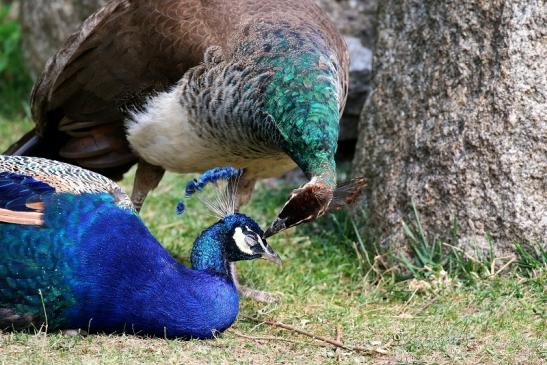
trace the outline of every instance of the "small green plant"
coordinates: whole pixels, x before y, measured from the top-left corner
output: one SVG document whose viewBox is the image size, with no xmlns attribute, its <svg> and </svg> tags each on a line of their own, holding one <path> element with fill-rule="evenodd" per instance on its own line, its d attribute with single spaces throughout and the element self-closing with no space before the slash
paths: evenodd
<svg viewBox="0 0 547 365">
<path fill-rule="evenodd" d="M 9 7 L 0 3 L 0 101 L 0 115 L 7 119 L 12 119 L 17 116 L 25 115 L 27 108 L 25 108 L 29 93 L 32 86 L 32 81 L 24 67 L 21 46 L 21 28 L 18 22 L 9 18 Z"/>
<path fill-rule="evenodd" d="M 517 254 L 517 258 L 515 262 L 521 272 L 527 274 L 543 269 L 547 268 L 547 249 L 545 243 L 527 244 L 520 243 L 516 243 L 515 247 Z"/>
<path fill-rule="evenodd" d="M 481 277 L 491 276 L 497 273 L 496 268 L 496 261 L 499 260 L 495 257 L 491 239 L 490 242 L 490 250 L 485 254 L 482 252 L 475 252 L 475 255 L 470 255 L 462 249 L 443 241 L 437 237 L 430 239 L 422 226 L 419 213 L 413 201 L 412 206 L 415 221 L 409 224 L 403 222 L 403 228 L 406 236 L 410 243 L 411 253 L 412 259 L 402 255 L 398 255 L 394 258 L 400 262 L 405 269 L 410 273 L 413 278 L 424 279 L 436 275 L 440 272 L 446 272 L 450 277 L 462 280 L 463 282 L 472 283 Z M 458 233 L 457 228 L 457 221 L 454 220 L 450 234 L 452 242 L 457 242 Z"/>
</svg>

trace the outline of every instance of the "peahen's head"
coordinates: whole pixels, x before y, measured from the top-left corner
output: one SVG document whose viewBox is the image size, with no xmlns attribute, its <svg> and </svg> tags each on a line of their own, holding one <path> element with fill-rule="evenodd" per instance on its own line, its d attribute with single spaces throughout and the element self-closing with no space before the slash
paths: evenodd
<svg viewBox="0 0 547 365">
<path fill-rule="evenodd" d="M 323 215 L 328 209 L 333 197 L 333 188 L 315 179 L 312 180 L 300 188 L 293 190 L 288 200 L 282 209 L 278 216 L 267 230 L 264 237 L 269 237 L 281 231 L 294 226 L 311 221 Z"/>
<path fill-rule="evenodd" d="M 281 260 L 280 258 L 262 237 L 264 233 L 254 220 L 243 214 L 236 213 L 222 219 L 219 223 L 225 226 L 228 232 L 229 239 L 224 242 L 224 247 L 226 254 L 227 260 L 231 262 L 245 260 L 250 260 L 260 258 L 268 260 L 280 264 Z"/>
<path fill-rule="evenodd" d="M 302 187 L 294 190 L 278 216 L 266 231 L 263 237 L 269 237 L 288 228 L 304 223 L 312 221 L 330 211 L 341 209 L 354 203 L 360 197 L 365 185 L 365 179 L 362 177 L 357 177 L 342 185 L 333 190 L 332 184 L 326 184 L 320 179 L 314 178 Z"/>
</svg>

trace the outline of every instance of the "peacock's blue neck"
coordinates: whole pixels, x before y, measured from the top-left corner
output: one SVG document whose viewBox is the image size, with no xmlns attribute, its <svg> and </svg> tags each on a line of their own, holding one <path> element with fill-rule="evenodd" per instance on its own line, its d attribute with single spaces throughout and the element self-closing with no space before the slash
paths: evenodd
<svg viewBox="0 0 547 365">
<path fill-rule="evenodd" d="M 192 249 L 191 258 L 191 262 L 193 270 L 210 271 L 218 274 L 230 276 L 230 270 L 223 244 L 221 243 L 229 239 L 230 239 L 228 229 L 223 225 L 218 223 L 205 230 L 195 241 Z"/>
<path fill-rule="evenodd" d="M 199 238 L 198 246 L 206 248 L 201 250 L 211 261 L 191 259 L 198 267 L 211 270 L 191 270 L 176 261 L 151 234 L 139 218 L 131 213 L 117 208 L 110 197 L 64 195 L 54 199 L 51 205 L 60 207 L 47 212 L 46 221 L 56 239 L 64 241 L 63 257 L 70 263 L 71 271 L 64 271 L 63 279 L 70 290 L 64 289 L 72 300 L 64 315 L 67 327 L 90 329 L 94 331 L 132 331 L 158 335 L 207 338 L 212 336 L 214 332 L 224 330 L 235 320 L 239 307 L 238 295 L 230 276 L 217 274 L 227 274 L 227 267 L 222 265 L 222 249 L 218 239 L 223 230 L 217 224 L 206 231 Z M 46 306 L 50 314 L 52 304 L 48 302 Z M 36 233 L 40 239 L 40 231 L 31 227 Z M 56 225 L 64 228 L 55 230 Z"/>
</svg>

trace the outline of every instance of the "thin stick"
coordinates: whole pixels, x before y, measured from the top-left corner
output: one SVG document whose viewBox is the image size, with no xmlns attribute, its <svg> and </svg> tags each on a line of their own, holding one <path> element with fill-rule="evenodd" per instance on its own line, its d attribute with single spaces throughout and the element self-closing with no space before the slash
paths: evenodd
<svg viewBox="0 0 547 365">
<path fill-rule="evenodd" d="M 515 261 L 516 261 L 516 258 L 511 258 L 511 260 L 510 260 L 504 265 L 495 273 L 493 275 L 494 277 L 498 275 L 510 265 Z"/>
<path fill-rule="evenodd" d="M 251 317 L 243 315 L 239 315 L 243 318 L 255 322 L 264 323 L 274 327 L 280 328 L 295 332 L 314 339 L 320 341 L 327 343 L 337 348 L 338 348 L 354 352 L 366 353 L 370 353 L 374 352 L 384 354 L 385 352 L 374 349 L 366 348 L 358 346 L 351 346 L 345 345 L 341 342 L 311 333 L 280 322 L 266 320 L 262 320 L 258 318 Z"/>
<path fill-rule="evenodd" d="M 232 329 L 229 329 L 228 332 L 230 332 L 234 334 L 239 337 L 251 340 L 260 342 L 263 341 L 279 341 L 303 345 L 307 345 L 308 343 L 300 341 L 297 341 L 280 337 L 272 336 L 249 336 Z"/>
<path fill-rule="evenodd" d="M 340 324 L 337 324 L 336 329 L 336 340 L 337 342 L 341 342 L 342 340 L 342 328 Z M 338 347 L 335 351 L 336 355 L 336 361 L 339 362 L 341 361 L 341 353 L 339 348 Z"/>
<path fill-rule="evenodd" d="M 403 306 L 402 310 L 399 312 L 399 316 L 400 315 L 405 312 L 410 303 L 415 296 L 416 292 L 417 294 L 418 289 L 415 289 L 408 300 L 407 300 Z"/>
</svg>

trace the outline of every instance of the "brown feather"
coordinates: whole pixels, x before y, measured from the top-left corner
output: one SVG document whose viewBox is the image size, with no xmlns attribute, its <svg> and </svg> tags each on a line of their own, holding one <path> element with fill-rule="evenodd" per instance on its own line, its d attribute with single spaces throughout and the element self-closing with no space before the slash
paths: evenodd
<svg viewBox="0 0 547 365">
<path fill-rule="evenodd" d="M 14 211 L 6 209 L 0 208 L 0 222 L 16 224 L 25 225 L 43 225 L 44 221 L 43 217 L 43 213 L 37 212 L 26 212 Z"/>
<path fill-rule="evenodd" d="M 25 204 L 27 208 L 35 210 L 39 212 L 43 212 L 45 208 L 45 206 L 43 202 L 39 201 L 35 202 Z"/>
<path fill-rule="evenodd" d="M 328 208 L 328 211 L 338 210 L 355 203 L 361 195 L 366 185 L 366 181 L 364 177 L 357 177 L 344 184 L 340 186 L 334 191 L 332 200 Z"/>
</svg>

